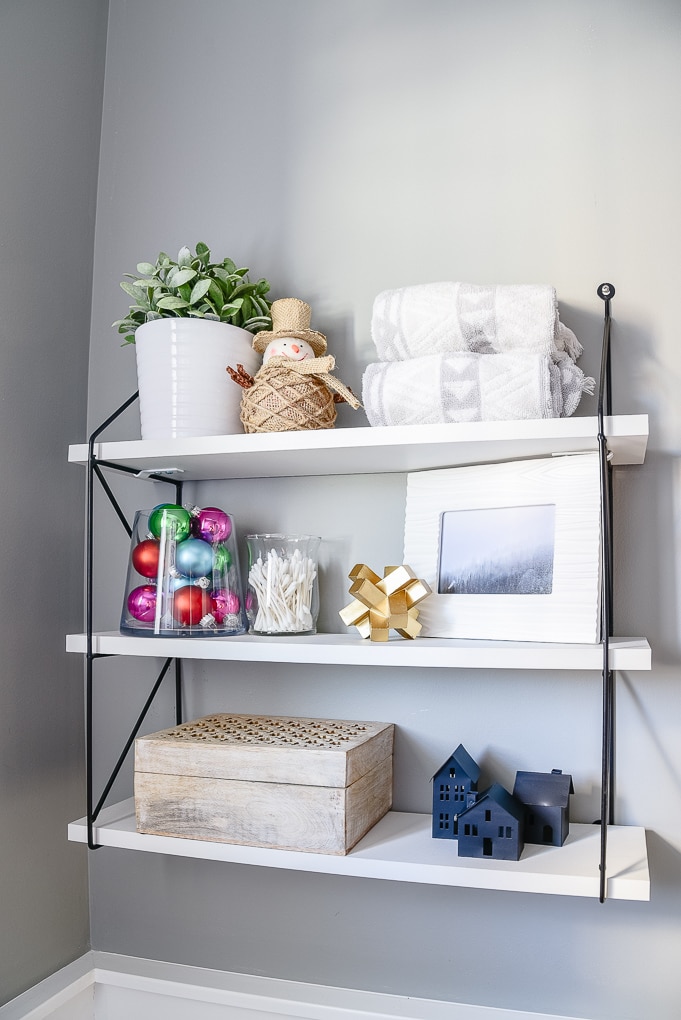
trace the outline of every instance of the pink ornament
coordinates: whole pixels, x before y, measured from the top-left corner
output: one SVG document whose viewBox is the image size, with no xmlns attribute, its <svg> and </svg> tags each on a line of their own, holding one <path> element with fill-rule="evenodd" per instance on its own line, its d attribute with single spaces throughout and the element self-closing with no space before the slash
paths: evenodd
<svg viewBox="0 0 681 1020">
<path fill-rule="evenodd" d="M 128 596 L 127 603 L 128 610 L 131 616 L 138 621 L 147 623 L 154 621 L 156 609 L 157 593 L 156 588 L 152 585 L 147 585 L 138 586 L 132 590 Z"/>
<path fill-rule="evenodd" d="M 223 589 L 219 589 L 212 592 L 211 597 L 212 613 L 217 623 L 222 623 L 226 616 L 239 614 L 240 608 L 240 599 L 236 594 L 228 590 Z"/>
<path fill-rule="evenodd" d="M 217 507 L 207 507 L 196 511 L 192 519 L 192 530 L 195 536 L 207 542 L 212 543 L 224 541 L 230 537 L 232 530 L 232 524 L 229 515 Z"/>
</svg>

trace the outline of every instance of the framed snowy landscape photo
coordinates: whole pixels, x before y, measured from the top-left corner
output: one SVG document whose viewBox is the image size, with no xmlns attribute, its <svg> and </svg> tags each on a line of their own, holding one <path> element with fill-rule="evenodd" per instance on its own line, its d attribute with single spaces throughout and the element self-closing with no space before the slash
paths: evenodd
<svg viewBox="0 0 681 1020">
<path fill-rule="evenodd" d="M 601 534 L 600 466 L 597 453 L 582 454 L 410 473 L 407 477 L 404 560 L 434 592 L 419 606 L 423 637 L 575 643 L 600 642 Z"/>
</svg>

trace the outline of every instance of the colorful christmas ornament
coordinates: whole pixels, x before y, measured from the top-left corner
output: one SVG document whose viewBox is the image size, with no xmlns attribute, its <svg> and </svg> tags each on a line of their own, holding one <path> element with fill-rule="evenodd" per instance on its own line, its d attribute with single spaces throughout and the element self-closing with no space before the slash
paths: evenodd
<svg viewBox="0 0 681 1020">
<path fill-rule="evenodd" d="M 167 579 L 167 587 L 170 592 L 173 592 L 179 588 L 192 584 L 196 585 L 199 579 L 189 578 L 188 576 L 177 573 L 170 572 Z"/>
<path fill-rule="evenodd" d="M 190 626 L 198 624 L 206 614 L 211 613 L 212 607 L 210 595 L 204 590 L 196 585 L 188 584 L 176 590 L 172 602 L 172 615 L 182 626 Z"/>
<path fill-rule="evenodd" d="M 189 512 L 180 505 L 172 504 L 160 504 L 152 510 L 149 519 L 149 529 L 154 537 L 160 538 L 162 528 L 165 522 L 166 529 L 170 531 L 170 537 L 174 537 L 175 541 L 180 542 L 184 541 L 190 533 L 191 519 Z"/>
<path fill-rule="evenodd" d="M 158 568 L 160 548 L 160 542 L 156 539 L 147 539 L 137 544 L 133 550 L 132 555 L 132 562 L 136 571 L 143 576 L 149 578 L 155 578 L 158 572 Z"/>
<path fill-rule="evenodd" d="M 210 543 L 222 542 L 228 539 L 232 531 L 232 525 L 229 515 L 222 510 L 216 507 L 197 508 L 192 512 L 192 532 L 194 536 Z"/>
<path fill-rule="evenodd" d="M 214 571 L 224 574 L 228 572 L 232 562 L 232 555 L 226 545 L 222 544 L 218 544 L 213 547 L 214 557 Z"/>
<path fill-rule="evenodd" d="M 214 561 L 213 549 L 209 543 L 201 539 L 190 537 L 177 545 L 175 556 L 175 568 L 181 574 L 191 577 L 204 577 L 212 572 Z"/>
<path fill-rule="evenodd" d="M 127 602 L 128 611 L 133 618 L 141 622 L 153 622 L 155 617 L 157 597 L 157 592 L 155 586 L 147 584 L 137 587 L 131 591 L 128 597 Z"/>
<path fill-rule="evenodd" d="M 339 612 L 344 624 L 356 626 L 362 638 L 368 637 L 373 641 L 388 641 L 389 629 L 395 629 L 402 638 L 412 639 L 418 636 L 423 626 L 418 621 L 419 611 L 414 607 L 432 592 L 425 580 L 419 580 L 408 565 L 386 567 L 382 579 L 365 564 L 356 564 L 348 575 L 352 583 L 349 591 L 355 600 Z"/>
<path fill-rule="evenodd" d="M 212 613 L 217 623 L 222 623 L 226 616 L 239 614 L 240 608 L 240 599 L 235 593 L 225 589 L 219 589 L 212 592 L 211 597 Z"/>
</svg>

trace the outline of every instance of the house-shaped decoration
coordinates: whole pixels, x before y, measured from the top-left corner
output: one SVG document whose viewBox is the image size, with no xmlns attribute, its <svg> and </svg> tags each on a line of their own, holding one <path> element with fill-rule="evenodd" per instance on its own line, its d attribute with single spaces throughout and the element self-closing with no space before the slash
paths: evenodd
<svg viewBox="0 0 681 1020">
<path fill-rule="evenodd" d="M 574 792 L 572 777 L 559 770 L 554 770 L 550 773 L 544 773 L 517 771 L 513 793 L 514 797 L 525 806 L 525 842 L 544 845 L 562 846 L 569 832 L 569 796 Z"/>
<path fill-rule="evenodd" d="M 478 783 L 480 775 L 480 768 L 461 743 L 433 776 L 432 836 L 436 838 L 445 838 L 456 839 L 458 834 L 457 820 L 459 815 L 476 800 Z"/>
<path fill-rule="evenodd" d="M 490 788 L 480 794 L 475 803 L 459 814 L 458 821 L 458 857 L 482 858 L 518 861 L 524 846 L 524 820 L 525 808 L 518 800 L 498 783 L 494 783 Z"/>
</svg>

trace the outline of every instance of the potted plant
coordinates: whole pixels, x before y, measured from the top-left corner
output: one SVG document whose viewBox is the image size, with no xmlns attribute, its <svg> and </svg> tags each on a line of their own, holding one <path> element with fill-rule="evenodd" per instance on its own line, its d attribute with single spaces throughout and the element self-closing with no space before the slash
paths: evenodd
<svg viewBox="0 0 681 1020">
<path fill-rule="evenodd" d="M 136 353 L 142 439 L 161 439 L 224 434 L 242 431 L 239 414 L 240 398 L 226 373 L 226 366 L 237 361 L 257 371 L 261 359 L 252 347 L 253 334 L 271 327 L 269 284 L 265 278 L 250 282 L 247 268 L 240 268 L 228 257 L 219 262 L 211 261 L 211 251 L 205 243 L 198 242 L 193 253 L 187 246 L 180 249 L 176 260 L 160 251 L 155 263 L 139 262 L 136 274 L 126 274 L 121 286 L 133 302 L 126 316 L 112 324 L 124 338 L 122 346 L 134 344 Z"/>
</svg>

